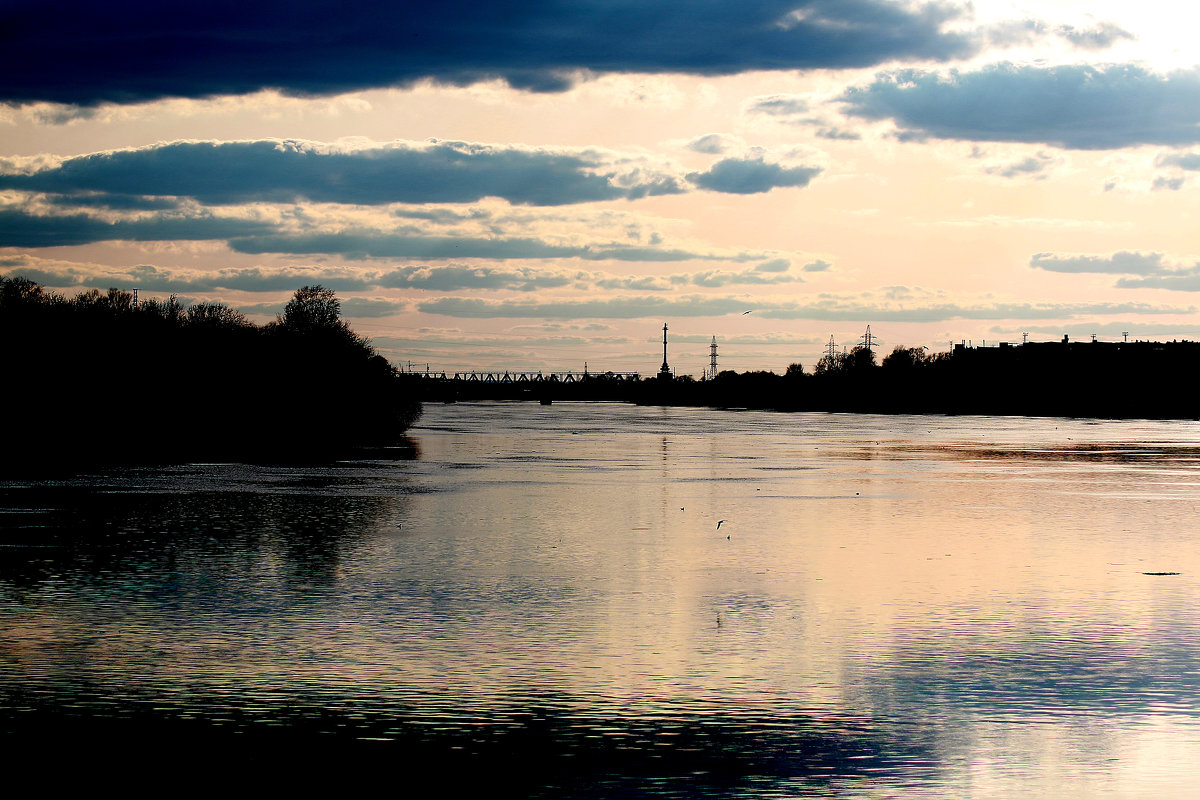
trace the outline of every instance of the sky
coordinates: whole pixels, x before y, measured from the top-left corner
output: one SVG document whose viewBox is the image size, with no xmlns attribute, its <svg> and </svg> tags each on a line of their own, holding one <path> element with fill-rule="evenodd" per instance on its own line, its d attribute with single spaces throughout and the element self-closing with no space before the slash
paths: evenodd
<svg viewBox="0 0 1200 800">
<path fill-rule="evenodd" d="M 1200 247 L 1192 235 L 1200 181 L 1200 66 L 1191 41 L 1200 11 L 1174 2 L 892 2 L 888 0 L 617 0 L 442 2 L 72 2 L 0 0 L 0 275 L 29 277 L 63 294 L 113 287 L 190 303 L 220 301 L 266 323 L 301 285 L 321 284 L 337 291 L 348 322 L 397 365 L 448 372 L 479 369 L 658 372 L 663 324 L 669 325 L 669 362 L 678 374 L 702 375 L 715 336 L 719 369 L 782 371 L 795 362 L 810 370 L 828 346 L 853 347 L 869 326 L 882 356 L 898 345 L 944 351 L 957 342 L 1199 338 Z"/>
</svg>

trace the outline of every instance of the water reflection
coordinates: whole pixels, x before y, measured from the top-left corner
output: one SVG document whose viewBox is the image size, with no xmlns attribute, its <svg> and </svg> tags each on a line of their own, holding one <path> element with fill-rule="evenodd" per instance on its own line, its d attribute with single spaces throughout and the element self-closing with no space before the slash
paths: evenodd
<svg viewBox="0 0 1200 800">
<path fill-rule="evenodd" d="M 401 518 L 407 503 L 406 488 L 389 478 L 391 494 L 354 492 L 365 473 L 340 470 L 257 469 L 228 465 L 167 470 L 161 474 L 133 470 L 112 476 L 88 476 L 65 482 L 6 485 L 0 493 L 0 583 L 29 590 L 67 580 L 76 585 L 145 588 L 148 579 L 159 589 L 178 587 L 202 572 L 227 582 L 274 571 L 283 586 L 333 586 L 343 556 L 362 544 L 364 538 Z"/>
<path fill-rule="evenodd" d="M 1191 531 L 1200 496 L 1195 456 L 1200 426 L 1188 423 L 789 415 L 559 404 L 553 406 L 469 405 L 430 408 L 419 432 L 420 459 L 364 461 L 326 467 L 202 465 L 166 470 L 133 470 L 0 486 L 0 624 L 9 633 L 0 649 L 1 728 L 27 739 L 105 735 L 259 743 L 377 742 L 387 763 L 458 766 L 532 795 L 877 796 L 987 797 L 1074 792 L 1075 796 L 1177 796 L 1200 783 L 1185 754 L 1200 754 L 1197 582 L 1200 566 Z"/>
</svg>

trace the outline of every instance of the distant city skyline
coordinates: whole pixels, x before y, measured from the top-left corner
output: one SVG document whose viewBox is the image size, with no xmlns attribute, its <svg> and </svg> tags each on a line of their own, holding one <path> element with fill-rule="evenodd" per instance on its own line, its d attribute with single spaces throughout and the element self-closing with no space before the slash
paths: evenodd
<svg viewBox="0 0 1200 800">
<path fill-rule="evenodd" d="M 1200 187 L 1200 72 L 1191 39 L 1200 11 L 1168 2 L 901 3 L 884 0 L 767 0 L 757 3 L 416 3 L 123 5 L 18 0 L 0 13 L 10 37 L 0 58 L 7 79 L 0 88 L 0 275 L 24 275 L 62 293 L 114 287 L 185 301 L 220 301 L 266 321 L 304 284 L 335 289 L 347 320 L 388 358 L 452 372 L 472 369 L 658 371 L 663 323 L 670 327 L 670 368 L 701 377 L 715 335 L 722 369 L 783 371 L 797 361 L 810 371 L 830 340 L 853 347 L 869 324 L 882 355 L 898 345 L 945 350 L 954 342 L 1079 340 L 1200 339 L 1200 252 L 1193 233 Z"/>
</svg>

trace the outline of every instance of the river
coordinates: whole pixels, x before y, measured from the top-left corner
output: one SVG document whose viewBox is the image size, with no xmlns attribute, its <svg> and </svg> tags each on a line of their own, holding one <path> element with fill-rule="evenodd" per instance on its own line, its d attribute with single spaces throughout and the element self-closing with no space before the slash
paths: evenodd
<svg viewBox="0 0 1200 800">
<path fill-rule="evenodd" d="M 0 725 L 8 742 L 155 741 L 334 744 L 343 755 L 438 770 L 533 796 L 1128 798 L 1200 796 L 1200 422 L 768 413 L 600 404 L 486 404 L 428 405 L 407 446 L 380 458 L 318 466 L 210 464 L 130 469 L 0 483 Z"/>
</svg>

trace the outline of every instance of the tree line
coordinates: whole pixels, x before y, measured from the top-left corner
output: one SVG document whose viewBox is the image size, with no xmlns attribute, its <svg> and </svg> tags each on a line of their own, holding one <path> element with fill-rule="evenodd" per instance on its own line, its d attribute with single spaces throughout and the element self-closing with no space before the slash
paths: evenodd
<svg viewBox="0 0 1200 800">
<path fill-rule="evenodd" d="M 891 413 L 963 414 L 1128 418 L 1200 418 L 1200 402 L 1194 390 L 1195 376 L 1200 370 L 1200 342 L 1070 342 L 1065 341 L 989 348 L 957 347 L 950 352 L 930 353 L 921 347 L 896 347 L 880 361 L 873 349 L 860 346 L 846 352 L 821 357 L 810 373 L 794 362 L 781 375 L 770 371 L 721 372 L 712 380 L 644 381 L 639 402 L 791 410 Z"/>
<path fill-rule="evenodd" d="M 299 288 L 275 321 L 257 326 L 236 310 L 219 303 L 181 304 L 174 296 L 137 302 L 131 292 L 90 290 L 67 298 L 23 277 L 0 277 L 0 369 L 6 388 L 0 399 L 0 408 L 8 431 L 4 459 L 7 464 L 100 461 L 191 460 L 201 458 L 324 458 L 352 448 L 395 444 L 422 411 L 410 382 L 340 318 L 340 303 L 332 291 L 319 285 Z"/>
</svg>

